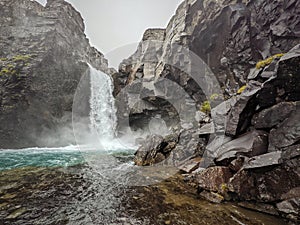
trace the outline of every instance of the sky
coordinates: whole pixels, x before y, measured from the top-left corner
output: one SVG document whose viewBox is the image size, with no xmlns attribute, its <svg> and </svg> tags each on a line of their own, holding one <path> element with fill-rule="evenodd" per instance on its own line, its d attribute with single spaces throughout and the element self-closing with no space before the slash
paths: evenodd
<svg viewBox="0 0 300 225">
<path fill-rule="evenodd" d="M 116 68 L 122 59 L 126 58 L 134 52 L 139 41 L 141 41 L 144 31 L 148 28 L 164 28 L 175 13 L 175 11 L 178 6 L 183 0 L 66 0 L 69 2 L 80 12 L 84 19 L 86 27 L 86 33 L 89 38 L 92 45 L 94 46 L 108 58 L 110 65 Z M 46 0 L 38 0 L 40 3 L 45 4 Z"/>
</svg>

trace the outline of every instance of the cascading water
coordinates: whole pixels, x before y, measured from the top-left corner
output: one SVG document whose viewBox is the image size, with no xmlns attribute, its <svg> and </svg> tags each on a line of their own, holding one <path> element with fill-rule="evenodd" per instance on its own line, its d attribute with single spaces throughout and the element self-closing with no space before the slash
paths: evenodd
<svg viewBox="0 0 300 225">
<path fill-rule="evenodd" d="M 116 112 L 113 94 L 113 83 L 111 77 L 104 73 L 90 66 L 90 84 L 91 88 L 90 101 L 90 128 L 93 134 L 96 135 L 101 143 L 113 140 L 117 122 Z"/>
</svg>

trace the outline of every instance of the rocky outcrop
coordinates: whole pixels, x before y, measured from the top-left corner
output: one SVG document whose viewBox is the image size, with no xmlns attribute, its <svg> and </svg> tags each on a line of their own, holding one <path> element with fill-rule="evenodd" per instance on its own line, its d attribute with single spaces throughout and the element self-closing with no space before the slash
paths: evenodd
<svg viewBox="0 0 300 225">
<path fill-rule="evenodd" d="M 115 95 L 118 96 L 117 101 L 119 124 L 120 130 L 128 125 L 121 122 L 129 120 L 128 124 L 135 129 L 147 129 L 147 125 L 156 114 L 161 114 L 163 119 L 167 122 L 168 127 L 176 127 L 181 120 L 179 112 L 187 112 L 192 108 L 197 111 L 201 109 L 204 101 L 209 100 L 211 105 L 215 107 L 219 102 L 211 101 L 212 96 L 222 96 L 220 100 L 234 96 L 244 84 L 257 87 L 245 91 L 236 104 L 241 104 L 232 111 L 226 130 L 227 135 L 238 136 L 244 133 L 259 101 L 259 105 L 265 108 L 275 104 L 275 99 L 269 99 L 265 94 L 263 99 L 253 99 L 254 92 L 260 90 L 261 78 L 265 81 L 274 73 L 273 68 L 281 57 L 274 57 L 274 61 L 269 65 L 264 62 L 256 65 L 259 61 L 280 53 L 286 53 L 300 41 L 298 22 L 299 16 L 299 2 L 293 0 L 287 1 L 266 1 L 260 2 L 249 0 L 242 1 L 226 0 L 217 1 L 195 0 L 186 0 L 181 4 L 165 29 L 148 29 L 145 33 L 137 51 L 130 57 L 122 62 L 119 67 L 119 73 L 114 75 L 115 85 Z M 203 78 L 204 70 L 216 78 L 219 84 L 214 84 L 209 80 Z M 208 65 L 202 65 L 198 62 L 193 62 L 190 52 L 201 59 Z M 194 127 L 196 122 L 192 119 L 186 119 L 182 124 L 188 124 L 192 121 Z M 183 90 L 184 94 L 180 93 L 179 88 L 169 84 L 174 82 Z M 142 102 L 143 107 L 138 107 L 139 110 L 134 110 L 137 106 L 136 102 Z M 178 105 L 184 106 L 179 110 L 173 103 L 179 101 Z M 261 92 L 272 92 L 265 87 Z M 189 117 L 194 117 L 192 112 Z M 259 77 L 259 81 L 253 78 Z M 169 83 L 164 80 L 169 79 Z"/>
<path fill-rule="evenodd" d="M 62 0 L 49 0 L 45 7 L 34 1 L 26 0 L 0 0 L 1 23 L 0 32 L 0 119 L 1 126 L 0 131 L 0 148 L 20 148 L 32 146 L 45 146 L 66 145 L 72 142 L 71 116 L 73 97 L 79 80 L 86 72 L 88 68 L 87 63 L 100 70 L 109 73 L 108 64 L 103 55 L 94 48 L 90 46 L 89 41 L 84 33 L 84 22 L 79 13 L 68 3 Z"/>
<path fill-rule="evenodd" d="M 193 174 L 187 175 L 187 181 L 198 188 L 200 195 L 214 202 L 219 202 L 225 199 L 243 201 L 244 207 L 260 210 L 295 221 L 299 221 L 299 194 L 293 190 L 298 190 L 300 184 L 299 163 L 299 110 L 300 88 L 299 84 L 300 32 L 298 24 L 300 3 L 294 0 L 284 1 L 232 1 L 228 0 L 214 1 L 191 1 L 182 3 L 166 29 L 163 41 L 156 46 L 142 48 L 143 43 L 132 57 L 121 64 L 119 72 L 122 78 L 127 78 L 124 87 L 136 81 L 144 85 L 150 80 L 155 83 L 157 78 L 166 78 L 176 82 L 191 98 L 197 110 L 201 109 L 212 118 L 201 117 L 193 128 L 194 135 L 183 146 L 184 151 L 189 152 L 193 147 L 188 146 L 189 143 L 204 144 L 204 151 L 198 151 L 198 154 L 190 158 L 181 153 L 177 164 L 184 172 Z M 212 101 L 221 93 L 210 96 L 198 86 L 197 78 L 192 78 L 183 71 L 177 69 L 172 65 L 190 64 L 189 58 L 180 51 L 171 52 L 174 43 L 186 47 L 204 60 L 216 77 L 220 84 L 225 101 L 221 103 Z M 148 52 L 157 58 L 157 63 L 145 66 L 148 62 L 144 60 Z M 178 143 L 166 157 L 165 162 L 172 161 Z M 195 157 L 202 157 L 202 161 L 196 165 Z M 139 117 L 143 117 L 143 111 L 140 111 Z M 141 80 L 146 75 L 147 80 Z M 201 143 L 202 138 L 207 141 Z"/>
</svg>

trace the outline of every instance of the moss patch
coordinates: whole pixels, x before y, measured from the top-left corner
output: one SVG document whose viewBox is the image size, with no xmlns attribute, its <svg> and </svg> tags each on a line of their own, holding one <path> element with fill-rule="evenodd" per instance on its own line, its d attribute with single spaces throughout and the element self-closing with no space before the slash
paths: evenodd
<svg viewBox="0 0 300 225">
<path fill-rule="evenodd" d="M 256 67 L 258 69 L 263 68 L 268 65 L 271 64 L 274 59 L 280 58 L 285 54 L 281 53 L 279 54 L 277 54 L 270 57 L 264 60 L 257 62 Z"/>
</svg>

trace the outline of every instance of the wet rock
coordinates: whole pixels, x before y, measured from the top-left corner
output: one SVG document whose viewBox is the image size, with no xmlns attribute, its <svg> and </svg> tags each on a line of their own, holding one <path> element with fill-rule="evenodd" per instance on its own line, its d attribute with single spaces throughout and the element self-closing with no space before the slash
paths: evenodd
<svg viewBox="0 0 300 225">
<path fill-rule="evenodd" d="M 191 158 L 204 155 L 203 154 L 207 143 L 207 141 L 206 137 L 202 137 L 197 133 L 198 129 L 190 129 L 186 130 L 183 130 L 180 134 L 178 142 L 176 146 L 172 151 L 169 156 L 166 162 L 169 165 L 173 165 L 178 166 L 183 162 Z"/>
<path fill-rule="evenodd" d="M 144 142 L 142 144 L 135 154 L 135 156 L 134 160 L 135 164 L 140 166 L 145 165 L 150 165 L 154 163 L 156 157 L 158 152 L 160 151 L 162 146 L 161 146 L 163 139 L 163 137 L 156 135 L 151 135 L 153 136 L 148 136 Z"/>
<path fill-rule="evenodd" d="M 279 149 L 290 146 L 299 141 L 300 139 L 300 106 L 298 103 L 297 106 L 296 111 L 295 111 L 283 122 L 276 128 L 272 130 L 271 131 L 269 137 L 269 151 L 274 151 L 277 149 Z"/>
<path fill-rule="evenodd" d="M 233 175 L 229 168 L 216 166 L 217 167 L 211 167 L 201 171 L 195 175 L 195 180 L 197 183 L 200 190 L 202 189 L 209 191 L 219 192 L 223 192 L 223 185 L 227 185 L 226 184 L 232 176 Z"/>
<path fill-rule="evenodd" d="M 252 119 L 252 124 L 256 129 L 271 128 L 279 124 L 287 118 L 288 118 L 290 114 L 296 110 L 296 103 L 292 102 L 282 102 L 278 104 L 262 111 L 257 114 L 256 113 Z"/>
<path fill-rule="evenodd" d="M 300 186 L 298 187 L 293 188 L 286 193 L 285 193 L 281 196 L 281 200 L 286 200 L 294 198 L 299 198 L 300 196 Z"/>
<path fill-rule="evenodd" d="M 267 152 L 268 142 L 268 136 L 267 132 L 254 130 L 239 137 L 225 144 L 218 149 L 216 153 L 216 160 L 215 160 L 217 164 L 228 165 L 231 161 L 239 156 L 245 156 L 250 157 L 266 153 Z"/>
</svg>

